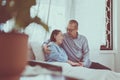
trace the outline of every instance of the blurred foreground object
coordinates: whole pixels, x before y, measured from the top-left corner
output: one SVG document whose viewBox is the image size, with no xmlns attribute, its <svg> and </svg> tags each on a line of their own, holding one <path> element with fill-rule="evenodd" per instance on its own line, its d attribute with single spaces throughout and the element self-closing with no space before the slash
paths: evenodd
<svg viewBox="0 0 120 80">
<path fill-rule="evenodd" d="M 42 28 L 43 26 L 45 30 L 48 31 L 48 25 L 41 21 L 41 19 L 37 17 L 37 14 L 36 17 L 32 18 L 30 16 L 30 8 L 31 6 L 36 4 L 36 0 L 0 0 L 0 23 L 4 23 L 8 20 L 12 18 L 15 18 L 15 27 L 19 28 L 23 28 L 23 29 L 29 25 L 30 23 L 35 22 L 41 25 L 42 25 Z"/>
</svg>

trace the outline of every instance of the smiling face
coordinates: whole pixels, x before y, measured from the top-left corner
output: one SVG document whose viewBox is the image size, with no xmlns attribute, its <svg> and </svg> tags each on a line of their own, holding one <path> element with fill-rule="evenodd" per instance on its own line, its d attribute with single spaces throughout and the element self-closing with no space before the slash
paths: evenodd
<svg viewBox="0 0 120 80">
<path fill-rule="evenodd" d="M 53 30 L 51 35 L 50 40 L 54 42 L 59 45 L 62 44 L 63 40 L 63 35 L 61 31 L 59 30 Z"/>
<path fill-rule="evenodd" d="M 62 32 L 59 32 L 58 34 L 54 36 L 56 40 L 56 42 L 58 45 L 62 44 L 63 40 L 63 36 Z"/>
</svg>

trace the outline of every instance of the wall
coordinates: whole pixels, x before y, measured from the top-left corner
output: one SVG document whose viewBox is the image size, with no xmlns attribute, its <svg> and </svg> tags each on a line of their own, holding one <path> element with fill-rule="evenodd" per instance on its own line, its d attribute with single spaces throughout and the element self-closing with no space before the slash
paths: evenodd
<svg viewBox="0 0 120 80">
<path fill-rule="evenodd" d="M 120 0 L 117 0 L 117 33 L 118 31 L 117 36 L 118 39 L 117 40 L 118 46 L 117 44 L 118 50 L 118 51 L 116 55 L 115 56 L 115 61 L 116 59 L 115 64 L 116 62 L 115 67 L 116 68 L 115 71 L 120 72 L 120 44 L 119 46 L 120 42 L 120 30 L 119 32 L 120 28 L 120 23 L 119 25 L 120 19 L 120 14 L 119 16 L 120 12 L 120 8 L 119 10 L 120 4 Z"/>
</svg>

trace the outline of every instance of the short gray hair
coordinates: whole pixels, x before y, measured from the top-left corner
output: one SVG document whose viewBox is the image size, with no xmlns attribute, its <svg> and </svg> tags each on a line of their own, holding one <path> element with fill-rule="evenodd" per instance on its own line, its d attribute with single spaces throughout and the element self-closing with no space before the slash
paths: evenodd
<svg viewBox="0 0 120 80">
<path fill-rule="evenodd" d="M 71 20 L 70 19 L 69 24 L 71 24 L 75 23 L 76 25 L 77 30 L 78 28 L 78 22 L 75 20 Z"/>
</svg>

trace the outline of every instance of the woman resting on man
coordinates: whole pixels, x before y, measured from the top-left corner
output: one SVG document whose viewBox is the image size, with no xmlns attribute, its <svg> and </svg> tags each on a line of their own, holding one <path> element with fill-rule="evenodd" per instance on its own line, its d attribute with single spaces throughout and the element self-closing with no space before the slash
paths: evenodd
<svg viewBox="0 0 120 80">
<path fill-rule="evenodd" d="M 50 50 L 50 54 L 45 54 L 45 60 L 49 62 L 66 62 L 73 66 L 83 66 L 79 63 L 78 63 L 68 60 L 68 57 L 66 53 L 62 47 L 61 46 L 61 45 L 63 41 L 63 37 L 64 39 L 62 32 L 59 30 L 53 30 L 53 31 L 50 38 L 50 44 L 49 42 L 48 47 Z"/>
</svg>

